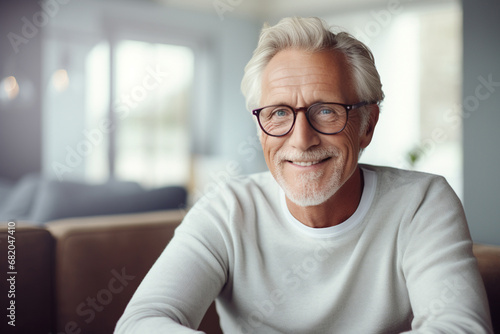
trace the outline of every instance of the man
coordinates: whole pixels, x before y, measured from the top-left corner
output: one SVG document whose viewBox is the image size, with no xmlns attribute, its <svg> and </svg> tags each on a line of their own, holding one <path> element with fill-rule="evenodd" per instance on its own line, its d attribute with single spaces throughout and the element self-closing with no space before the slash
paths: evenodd
<svg viewBox="0 0 500 334">
<path fill-rule="evenodd" d="M 492 333 L 484 289 L 471 248 L 471 241 L 461 204 L 444 179 L 433 175 L 358 164 L 358 156 L 370 143 L 378 120 L 379 104 L 383 98 L 380 80 L 370 51 L 361 43 L 346 33 L 333 34 L 320 19 L 287 18 L 272 27 L 264 27 L 258 46 L 245 70 L 242 89 L 259 125 L 262 147 L 270 172 L 237 178 L 226 184 L 210 202 L 200 201 L 188 214 L 168 246 L 138 289 L 117 326 L 117 333 L 192 333 L 215 298 L 222 328 L 227 333 Z"/>
</svg>

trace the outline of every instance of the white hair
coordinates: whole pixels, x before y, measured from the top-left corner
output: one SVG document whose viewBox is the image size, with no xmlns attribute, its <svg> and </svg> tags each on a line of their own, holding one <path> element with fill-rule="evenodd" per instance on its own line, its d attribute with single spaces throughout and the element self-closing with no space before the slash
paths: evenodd
<svg viewBox="0 0 500 334">
<path fill-rule="evenodd" d="M 295 48 L 311 52 L 331 51 L 335 50 L 345 55 L 347 61 L 350 66 L 355 88 L 359 99 L 372 103 L 380 103 L 384 97 L 379 74 L 375 66 L 373 54 L 367 46 L 346 32 L 333 33 L 324 21 L 318 18 L 307 18 L 292 17 L 282 19 L 277 25 L 271 26 L 265 24 L 261 32 L 258 44 L 251 59 L 246 66 L 241 85 L 241 89 L 246 99 L 246 106 L 249 111 L 259 107 L 262 90 L 262 73 L 269 62 L 278 52 L 291 48 Z M 361 108 L 362 114 L 361 126 L 362 132 L 368 123 L 369 112 L 367 108 Z"/>
</svg>

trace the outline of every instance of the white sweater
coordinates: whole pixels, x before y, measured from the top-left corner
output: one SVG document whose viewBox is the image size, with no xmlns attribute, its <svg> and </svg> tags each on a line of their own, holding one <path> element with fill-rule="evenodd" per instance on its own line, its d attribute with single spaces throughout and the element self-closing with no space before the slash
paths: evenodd
<svg viewBox="0 0 500 334">
<path fill-rule="evenodd" d="M 483 285 L 471 248 L 472 244 L 461 203 L 444 179 L 437 176 L 388 168 L 361 165 L 365 182 L 361 201 L 355 213 L 341 225 L 325 228 L 310 228 L 296 220 L 288 211 L 283 193 L 269 172 L 234 179 L 198 202 L 190 211 L 176 231 L 175 236 L 142 282 L 117 325 L 115 333 L 194 333 L 208 307 L 215 298 L 223 332 L 228 334 L 273 333 L 399 333 L 407 331 L 414 333 L 491 333 L 491 323 Z"/>
</svg>

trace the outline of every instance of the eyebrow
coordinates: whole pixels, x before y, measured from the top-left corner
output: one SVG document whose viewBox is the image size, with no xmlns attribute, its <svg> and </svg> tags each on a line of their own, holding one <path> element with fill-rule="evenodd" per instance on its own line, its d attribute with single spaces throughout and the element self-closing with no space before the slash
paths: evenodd
<svg viewBox="0 0 500 334">
<path fill-rule="evenodd" d="M 298 107 L 294 107 L 295 109 L 302 108 L 307 108 L 311 106 L 312 105 L 319 103 L 341 103 L 339 102 L 331 101 L 319 100 L 314 101 L 314 102 L 307 105 Z M 292 107 L 292 105 L 288 103 L 284 102 L 279 102 L 270 104 L 267 105 L 262 107 L 271 106 L 288 106 Z"/>
</svg>

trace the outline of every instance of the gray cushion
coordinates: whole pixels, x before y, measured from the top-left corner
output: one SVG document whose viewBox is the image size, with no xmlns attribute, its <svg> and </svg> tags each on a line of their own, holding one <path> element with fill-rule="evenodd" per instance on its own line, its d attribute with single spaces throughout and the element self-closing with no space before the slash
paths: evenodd
<svg viewBox="0 0 500 334">
<path fill-rule="evenodd" d="M 39 175 L 31 174 L 20 179 L 11 190 L 0 209 L 0 221 L 5 221 L 13 219 L 18 220 L 24 220 L 29 219 L 31 209 L 38 191 L 39 179 Z"/>
<path fill-rule="evenodd" d="M 74 182 L 46 180 L 41 183 L 37 198 L 34 204 L 30 220 L 35 222 L 42 223 L 61 218 L 128 213 L 161 210 L 185 207 L 187 193 L 183 187 L 165 187 L 152 190 L 145 190 L 133 182 L 109 182 L 105 184 L 94 185 Z"/>
<path fill-rule="evenodd" d="M 0 213 L 3 207 L 4 203 L 4 202 L 8 197 L 14 186 L 14 183 L 6 179 L 0 179 Z"/>
</svg>

